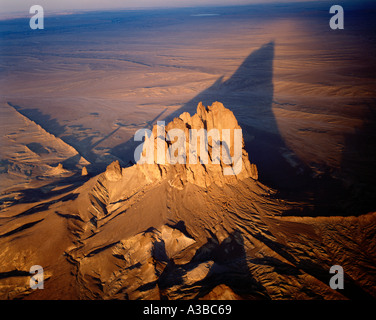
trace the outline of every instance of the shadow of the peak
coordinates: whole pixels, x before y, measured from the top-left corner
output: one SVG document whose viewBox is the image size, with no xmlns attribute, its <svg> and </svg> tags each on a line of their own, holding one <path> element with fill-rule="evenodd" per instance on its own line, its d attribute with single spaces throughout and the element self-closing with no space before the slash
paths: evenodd
<svg viewBox="0 0 376 320">
<path fill-rule="evenodd" d="M 259 172 L 259 181 L 279 191 L 279 197 L 299 203 L 305 203 L 309 205 L 290 210 L 284 214 L 289 215 L 339 215 L 360 214 L 361 212 L 355 212 L 347 205 L 343 205 L 349 191 L 341 179 L 333 178 L 330 172 L 318 177 L 313 174 L 312 170 L 297 157 L 293 150 L 289 149 L 281 136 L 273 110 L 273 97 L 274 93 L 273 78 L 273 65 L 275 53 L 275 43 L 272 41 L 263 45 L 249 54 L 234 73 L 227 79 L 223 76 L 219 77 L 211 86 L 201 92 L 177 110 L 165 117 L 156 118 L 149 122 L 150 128 L 159 120 L 163 120 L 167 123 L 184 112 L 195 114 L 199 101 L 207 106 L 216 101 L 222 102 L 225 106 L 233 112 L 242 128 L 245 146 L 251 162 L 256 164 Z M 132 137 L 129 141 L 112 148 L 111 153 L 126 162 L 133 159 L 133 153 L 139 142 L 135 142 Z"/>
<path fill-rule="evenodd" d="M 196 113 L 198 103 L 202 102 L 206 107 L 216 101 L 222 102 L 224 106 L 233 112 L 243 130 L 246 151 L 249 153 L 250 161 L 258 166 L 260 180 L 271 187 L 279 189 L 294 189 L 306 183 L 301 164 L 293 169 L 284 155 L 288 153 L 290 157 L 293 153 L 289 152 L 280 134 L 272 108 L 273 96 L 273 66 L 275 43 L 272 41 L 263 45 L 249 54 L 234 73 L 227 80 L 222 75 L 209 87 L 198 94 L 180 108 L 162 119 L 155 119 L 153 121 L 162 120 L 168 123 L 185 111 L 192 115 Z M 133 159 L 133 152 L 138 144 L 131 140 L 117 146 L 111 150 L 112 154 L 126 162 Z M 294 159 L 296 163 L 300 163 L 298 159 Z M 150 123 L 151 126 L 156 123 Z"/>
<path fill-rule="evenodd" d="M 274 49 L 274 42 L 269 42 L 251 53 L 242 63 L 229 79 L 224 80 L 224 76 L 219 77 L 214 84 L 200 93 L 166 118 L 165 121 L 169 121 L 186 111 L 193 115 L 196 111 L 197 105 L 200 101 L 205 105 L 210 105 L 216 101 L 220 101 L 228 108 L 232 110 L 240 123 L 245 124 L 259 124 L 260 120 L 268 119 L 272 121 L 275 129 L 276 129 L 275 123 L 272 111 L 273 91 L 273 71 Z M 264 119 L 258 119 L 262 113 Z"/>
</svg>

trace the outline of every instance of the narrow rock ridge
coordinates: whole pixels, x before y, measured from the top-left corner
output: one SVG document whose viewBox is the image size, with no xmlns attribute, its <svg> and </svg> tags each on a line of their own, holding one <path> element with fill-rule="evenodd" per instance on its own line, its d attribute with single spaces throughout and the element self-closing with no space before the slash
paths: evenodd
<svg viewBox="0 0 376 320">
<path fill-rule="evenodd" d="M 152 151 L 153 163 L 143 163 L 139 160 L 137 165 L 147 178 L 153 180 L 169 179 L 170 186 L 182 189 L 187 182 L 203 187 L 207 187 L 214 183 L 220 186 L 227 184 L 236 184 L 238 180 L 242 180 L 247 178 L 258 179 L 257 167 L 249 161 L 248 154 L 244 148 L 244 139 L 241 133 L 241 147 L 236 148 L 235 141 L 235 130 L 242 133 L 241 129 L 233 113 L 219 102 L 215 102 L 206 108 L 200 101 L 197 108 L 197 113 L 192 116 L 186 111 L 163 127 L 154 124 L 151 135 L 145 137 L 141 159 L 146 162 L 148 152 Z M 199 136 L 203 128 L 208 133 L 207 146 L 206 150 L 207 162 L 200 148 L 201 140 Z M 185 142 L 179 141 L 172 133 L 174 128 L 184 132 Z M 210 133 L 212 129 L 216 129 L 219 135 L 218 139 L 213 138 Z M 234 170 L 237 155 L 241 165 L 239 170 Z M 175 164 L 171 164 L 171 150 L 174 150 Z M 225 140 L 225 131 L 230 133 L 230 140 Z M 161 154 L 165 162 L 161 162 L 158 158 Z M 231 160 L 231 164 L 224 160 L 224 156 Z M 192 136 L 194 131 L 198 132 L 197 137 Z M 193 155 L 197 160 L 193 161 Z M 195 150 L 193 154 L 189 152 Z M 178 148 L 183 145 L 182 149 Z"/>
</svg>

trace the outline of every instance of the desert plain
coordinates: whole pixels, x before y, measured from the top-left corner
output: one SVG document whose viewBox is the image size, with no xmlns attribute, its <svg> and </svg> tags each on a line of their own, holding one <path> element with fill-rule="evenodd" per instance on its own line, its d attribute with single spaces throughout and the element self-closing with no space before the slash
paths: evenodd
<svg viewBox="0 0 376 320">
<path fill-rule="evenodd" d="M 0 298 L 5 299 L 281 299 L 345 299 L 376 297 L 375 180 L 376 176 L 375 85 L 375 7 L 353 3 L 346 6 L 344 31 L 329 28 L 329 5 L 324 2 L 289 4 L 91 12 L 45 16 L 45 30 L 31 30 L 27 18 L 0 20 L 0 147 Z M 139 143 L 132 138 L 138 129 L 151 129 L 159 121 L 169 122 L 187 111 L 193 117 L 199 103 L 209 107 L 217 101 L 232 112 L 243 132 L 244 147 L 250 162 L 258 168 L 257 180 L 249 175 L 235 184 L 222 181 L 204 186 L 184 181 L 178 187 L 174 184 L 171 170 L 151 178 L 135 164 L 134 151 Z M 343 265 L 346 274 L 345 291 L 329 288 L 329 267 L 336 264 Z M 44 290 L 31 290 L 29 284 L 31 265 L 43 265 L 45 279 Z"/>
</svg>

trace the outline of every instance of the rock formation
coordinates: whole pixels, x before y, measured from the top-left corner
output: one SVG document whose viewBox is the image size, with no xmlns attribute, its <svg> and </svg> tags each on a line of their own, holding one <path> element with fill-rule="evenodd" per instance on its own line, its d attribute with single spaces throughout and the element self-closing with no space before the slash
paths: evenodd
<svg viewBox="0 0 376 320">
<path fill-rule="evenodd" d="M 142 155 L 145 156 L 148 148 L 154 148 L 154 164 L 148 164 L 144 163 L 140 165 L 141 169 L 150 179 L 155 178 L 157 179 L 168 178 L 172 186 L 182 188 L 188 182 L 195 184 L 202 187 L 207 187 L 214 183 L 222 187 L 225 183 L 235 184 L 238 180 L 242 180 L 250 177 L 255 180 L 259 179 L 256 165 L 250 163 L 247 152 L 244 148 L 244 141 L 241 135 L 241 157 L 240 172 L 226 175 L 224 173 L 225 168 L 232 170 L 235 164 L 230 165 L 225 164 L 223 147 L 224 141 L 223 132 L 224 128 L 230 131 L 230 140 L 229 157 L 234 156 L 235 149 L 234 142 L 234 132 L 241 129 L 233 113 L 219 102 L 214 102 L 212 105 L 206 108 L 200 103 L 198 104 L 197 111 L 192 117 L 186 111 L 164 127 L 164 134 L 166 138 L 171 130 L 178 129 L 184 132 L 185 142 L 185 153 L 184 164 L 158 164 L 158 144 L 162 143 L 165 160 L 169 155 L 169 147 L 173 142 L 168 141 L 161 139 L 161 135 L 156 124 L 153 128 L 151 137 L 146 137 Z M 212 137 L 208 136 L 208 140 L 207 153 L 209 158 L 207 163 L 201 163 L 204 156 L 201 152 L 200 145 L 203 142 L 197 138 L 191 139 L 193 129 L 199 132 L 203 129 L 210 133 L 211 129 L 216 129 L 220 135 L 219 140 L 215 141 Z M 215 158 L 213 150 L 215 142 L 218 144 L 218 150 L 222 151 L 218 158 L 218 164 L 212 164 Z M 197 163 L 192 164 L 190 150 L 196 150 Z"/>
<path fill-rule="evenodd" d="M 54 176 L 60 176 L 69 173 L 69 170 L 65 169 L 62 164 L 63 163 L 57 163 L 59 164 L 55 167 L 52 167 L 48 170 L 46 172 L 47 175 Z"/>
<path fill-rule="evenodd" d="M 85 166 L 82 168 L 81 175 L 83 176 L 87 176 L 88 174 L 87 168 Z"/>
<path fill-rule="evenodd" d="M 108 165 L 104 174 L 109 181 L 111 181 L 115 182 L 122 178 L 122 169 L 120 165 L 118 160 L 116 160 L 109 165 Z"/>
<path fill-rule="evenodd" d="M 34 203 L 22 202 L 22 193 L 16 203 L 7 205 L 1 212 L 0 241 L 0 299 L 255 299 L 360 299 L 376 297 L 376 273 L 374 265 L 376 258 L 376 212 L 358 217 L 321 217 L 285 216 L 286 212 L 291 212 L 295 204 L 277 198 L 275 192 L 257 180 L 257 168 L 249 162 L 247 153 L 241 148 L 242 171 L 236 175 L 223 175 L 225 165 L 222 158 L 218 164 L 137 164 L 123 169 L 117 160 L 109 165 L 105 172 L 89 179 L 78 179 L 72 187 L 72 181 L 61 182 L 50 194 L 44 189 Z M 184 131 L 193 128 L 211 128 L 238 129 L 238 124 L 233 114 L 218 102 L 205 109 L 200 103 L 194 116 L 184 113 L 166 126 L 164 132 L 177 127 Z M 342 266 L 346 275 L 344 287 L 348 290 L 334 290 L 329 286 L 330 268 L 334 264 Z M 31 265 L 39 265 L 45 268 L 44 290 L 31 290 L 29 284 L 30 276 L 29 272 Z M 213 143 L 209 141 L 209 156 L 213 157 Z"/>
</svg>

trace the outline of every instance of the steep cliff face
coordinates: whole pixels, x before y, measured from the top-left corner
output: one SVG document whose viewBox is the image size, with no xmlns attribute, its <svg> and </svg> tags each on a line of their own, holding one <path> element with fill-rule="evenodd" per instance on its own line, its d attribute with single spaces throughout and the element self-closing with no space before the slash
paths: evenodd
<svg viewBox="0 0 376 320">
<path fill-rule="evenodd" d="M 160 179 L 168 177 L 174 187 L 182 188 L 188 182 L 203 187 L 207 187 L 214 183 L 222 187 L 224 183 L 235 184 L 239 180 L 243 180 L 250 177 L 255 180 L 259 179 L 256 165 L 250 163 L 248 154 L 244 148 L 244 142 L 241 129 L 233 113 L 218 101 L 206 108 L 199 102 L 197 109 L 197 113 L 191 116 L 186 111 L 165 126 L 154 126 L 150 136 L 146 136 L 142 154 L 139 163 L 144 162 L 139 168 L 149 177 Z M 151 157 L 152 161 L 148 161 Z"/>
<path fill-rule="evenodd" d="M 255 299 L 337 299 L 376 297 L 376 271 L 374 265 L 376 258 L 376 213 L 371 213 L 358 217 L 284 217 L 283 213 L 299 205 L 278 199 L 275 192 L 258 181 L 256 167 L 249 162 L 248 156 L 241 143 L 242 170 L 238 174 L 225 175 L 222 170 L 230 165 L 221 158 L 218 163 L 138 164 L 124 169 L 115 161 L 101 174 L 73 188 L 68 185 L 34 203 L 19 203 L 2 212 L 0 234 L 0 293 L 2 298 L 53 299 Z M 216 103 L 205 109 L 200 103 L 196 115 L 183 114 L 164 127 L 163 132 L 167 134 L 171 129 L 178 128 L 185 132 L 190 129 L 240 129 L 233 114 L 220 103 Z M 44 290 L 32 290 L 28 287 L 30 265 L 41 265 L 45 270 Z M 332 290 L 329 285 L 331 265 L 341 265 L 345 273 L 345 290 Z M 149 143 L 154 147 L 159 136 L 155 127 L 153 140 L 148 137 L 143 147 L 145 151 Z M 213 141 L 208 141 L 209 159 L 213 159 Z M 171 144 L 164 139 L 165 157 Z M 234 156 L 236 150 L 229 145 L 230 156 Z M 189 145 L 184 148 L 189 154 Z"/>
</svg>

